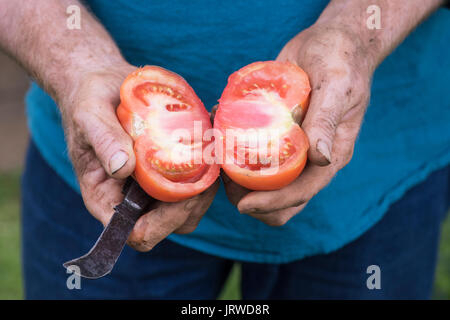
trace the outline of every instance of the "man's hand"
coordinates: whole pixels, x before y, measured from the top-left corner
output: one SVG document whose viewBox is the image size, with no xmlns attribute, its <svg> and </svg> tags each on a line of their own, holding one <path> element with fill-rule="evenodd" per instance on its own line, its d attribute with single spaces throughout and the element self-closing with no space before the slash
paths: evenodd
<svg viewBox="0 0 450 320">
<path fill-rule="evenodd" d="M 18 2 L 7 0 L 0 0 L 0 46 L 24 67 L 46 91 L 50 93 L 60 109 L 70 155 L 80 186 L 84 203 L 91 214 L 106 226 L 113 213 L 113 207 L 123 200 L 121 190 L 126 177 L 134 171 L 135 159 L 132 140 L 120 125 L 114 110 L 119 104 L 119 93 L 121 84 L 127 75 L 136 68 L 125 62 L 116 45 L 102 25 L 76 0 L 53 0 L 41 1 L 25 0 Z M 185 233 L 193 231 L 210 205 L 218 188 L 218 181 L 207 190 L 193 198 L 177 203 L 156 203 L 150 212 L 142 216 L 138 221 L 128 240 L 131 246 L 141 251 L 148 251 L 172 232 Z M 66 10 L 68 6 L 76 4 L 81 8 L 82 26 L 81 30 L 71 30 L 66 27 Z"/>
<path fill-rule="evenodd" d="M 283 61 L 290 61 L 302 67 L 310 77 L 312 94 L 309 108 L 302 126 L 309 139 L 310 147 L 308 154 L 309 162 L 302 174 L 291 184 L 279 190 L 267 192 L 250 192 L 236 185 L 225 177 L 229 196 L 231 201 L 236 203 L 240 212 L 248 214 L 272 226 L 279 226 L 284 224 L 293 216 L 300 211 L 313 196 L 328 184 L 337 171 L 344 167 L 351 159 L 354 146 L 369 98 L 372 71 L 367 60 L 367 56 L 352 34 L 348 34 L 343 31 L 329 28 L 317 28 L 313 27 L 301 33 L 291 40 L 283 49 L 277 59 Z M 246 194 L 242 199 L 236 201 L 239 196 L 237 189 Z"/>
<path fill-rule="evenodd" d="M 276 60 L 293 62 L 303 68 L 310 77 L 312 92 L 310 105 L 303 123 L 301 125 L 309 139 L 310 147 L 308 154 L 309 161 L 304 171 L 293 183 L 277 191 L 253 192 L 237 185 L 222 174 L 230 201 L 236 205 L 241 213 L 248 214 L 271 226 L 282 226 L 305 207 L 308 201 L 330 182 L 334 175 L 351 160 L 355 143 L 369 99 L 372 74 L 376 67 L 383 59 L 412 29 L 443 1 L 431 1 L 425 6 L 420 6 L 418 0 L 409 1 L 407 6 L 382 0 L 372 1 L 351 1 L 333 0 L 323 13 L 316 24 L 300 33 L 286 44 Z M 383 29 L 373 31 L 368 29 L 365 24 L 367 7 L 374 4 L 379 5 L 383 14 Z"/>
<path fill-rule="evenodd" d="M 60 104 L 69 152 L 80 186 L 83 199 L 88 211 L 106 226 L 112 215 L 114 206 L 121 202 L 123 198 L 121 191 L 125 178 L 133 173 L 135 165 L 135 159 L 132 139 L 122 128 L 116 116 L 115 109 L 119 102 L 119 94 L 120 86 L 127 75 L 136 68 L 124 62 L 113 66 L 107 70 L 99 70 L 86 74 L 74 91 L 67 95 L 67 99 L 62 98 Z M 187 233 L 193 231 L 210 205 L 218 188 L 218 182 L 197 197 L 176 203 L 157 203 L 150 212 L 142 216 L 137 222 L 128 242 L 134 248 L 141 251 L 148 251 L 155 245 L 173 232 L 180 233 Z"/>
</svg>

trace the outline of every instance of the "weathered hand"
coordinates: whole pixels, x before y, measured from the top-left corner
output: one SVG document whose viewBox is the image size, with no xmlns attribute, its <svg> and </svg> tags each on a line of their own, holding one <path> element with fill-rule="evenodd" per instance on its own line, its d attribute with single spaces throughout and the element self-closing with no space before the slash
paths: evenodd
<svg viewBox="0 0 450 320">
<path fill-rule="evenodd" d="M 128 74 L 136 68 L 125 63 L 105 70 L 99 70 L 86 74 L 81 80 L 79 86 L 68 95 L 58 100 L 63 114 L 63 121 L 70 155 L 80 186 L 83 199 L 88 211 L 104 225 L 108 224 L 113 212 L 113 207 L 123 200 L 121 190 L 126 177 L 133 173 L 135 165 L 135 159 L 132 139 L 122 128 L 115 114 L 115 109 L 119 102 L 119 91 L 121 83 Z M 201 194 L 187 200 L 176 203 L 166 203 L 158 202 L 151 211 L 141 217 L 137 222 L 128 240 L 129 245 L 140 251 L 147 251 L 172 232 L 183 233 L 192 232 L 210 205 L 218 188 L 218 181 L 212 186 Z"/>
<path fill-rule="evenodd" d="M 312 27 L 300 33 L 284 46 L 277 60 L 294 62 L 306 71 L 310 78 L 312 93 L 309 109 L 301 125 L 308 137 L 310 144 L 308 155 L 309 162 L 300 176 L 291 184 L 279 190 L 273 191 L 254 192 L 238 186 L 227 177 L 223 179 L 231 202 L 237 205 L 240 212 L 250 215 L 272 226 L 281 226 L 305 207 L 308 201 L 329 183 L 338 170 L 342 169 L 351 159 L 355 142 L 369 99 L 371 78 L 373 71 L 372 57 L 366 52 L 357 36 L 343 29 L 335 29 L 323 25 Z"/>
</svg>

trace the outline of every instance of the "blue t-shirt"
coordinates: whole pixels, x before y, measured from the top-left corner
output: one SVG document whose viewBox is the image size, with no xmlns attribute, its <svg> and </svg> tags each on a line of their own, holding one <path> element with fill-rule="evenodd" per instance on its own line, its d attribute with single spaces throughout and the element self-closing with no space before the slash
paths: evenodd
<svg viewBox="0 0 450 320">
<path fill-rule="evenodd" d="M 401 197 L 405 191 L 422 180 L 431 172 L 450 163 L 450 61 L 448 53 L 450 46 L 450 10 L 440 9 L 410 35 L 381 65 L 374 76 L 371 100 L 351 163 L 337 174 L 331 183 L 309 202 L 306 208 L 282 227 L 270 227 L 251 217 L 241 214 L 229 203 L 222 186 L 212 205 L 194 232 L 188 235 L 171 235 L 170 239 L 181 244 L 210 254 L 243 261 L 282 263 L 338 249 L 359 236 L 378 221 L 390 205 Z M 86 3 L 111 34 L 129 62 L 137 66 L 150 64 L 161 66 L 180 74 L 189 82 L 209 110 L 215 104 L 226 84 L 228 75 L 245 65 L 255 61 L 274 59 L 286 42 L 299 32 L 313 24 L 329 1 L 322 0 L 290 0 L 273 2 L 257 0 L 235 1 L 185 1 L 91 0 Z M 68 184 L 80 191 L 68 157 L 59 113 L 52 99 L 34 83 L 27 96 L 27 110 L 31 135 L 45 159 Z"/>
</svg>

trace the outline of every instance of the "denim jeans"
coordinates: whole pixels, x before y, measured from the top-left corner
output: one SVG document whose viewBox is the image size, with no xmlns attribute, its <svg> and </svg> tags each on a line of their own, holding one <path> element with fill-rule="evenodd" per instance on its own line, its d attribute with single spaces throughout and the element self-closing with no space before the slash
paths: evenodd
<svg viewBox="0 0 450 320">
<path fill-rule="evenodd" d="M 22 248 L 25 295 L 29 299 L 216 299 L 235 261 L 221 258 L 184 247 L 167 240 L 163 241 L 148 253 L 140 253 L 126 246 L 111 275 L 97 280 L 81 280 L 81 289 L 68 289 L 66 282 L 69 277 L 61 263 L 88 252 L 102 230 L 102 225 L 89 214 L 84 205 L 81 196 L 69 187 L 47 164 L 31 141 L 27 154 L 26 166 L 22 182 Z M 433 173 L 424 181 L 407 192 L 402 199 L 392 205 L 381 221 L 357 239 L 338 250 L 327 254 L 313 256 L 287 264 L 265 264 L 242 262 L 241 290 L 243 299 L 423 299 L 431 297 L 441 226 L 449 206 L 449 187 L 450 166 Z M 374 265 L 380 269 L 374 270 L 367 267 Z M 376 286 L 369 290 L 368 283 Z"/>
</svg>

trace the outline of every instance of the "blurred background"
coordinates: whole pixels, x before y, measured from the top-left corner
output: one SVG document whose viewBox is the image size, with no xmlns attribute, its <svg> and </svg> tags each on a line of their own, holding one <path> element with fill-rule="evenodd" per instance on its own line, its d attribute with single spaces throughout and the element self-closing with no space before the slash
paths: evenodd
<svg viewBox="0 0 450 320">
<path fill-rule="evenodd" d="M 29 84 L 29 80 L 25 73 L 9 58 L 0 51 L 0 194 L 0 299 L 23 299 L 20 255 L 20 179 L 22 166 L 28 138 L 28 134 L 24 109 L 24 96 Z M 443 228 L 439 259 L 435 282 L 434 299 L 450 299 L 450 218 L 446 222 Z M 239 285 L 240 271 L 238 264 L 233 270 L 219 298 L 224 299 L 240 299 Z"/>
</svg>

